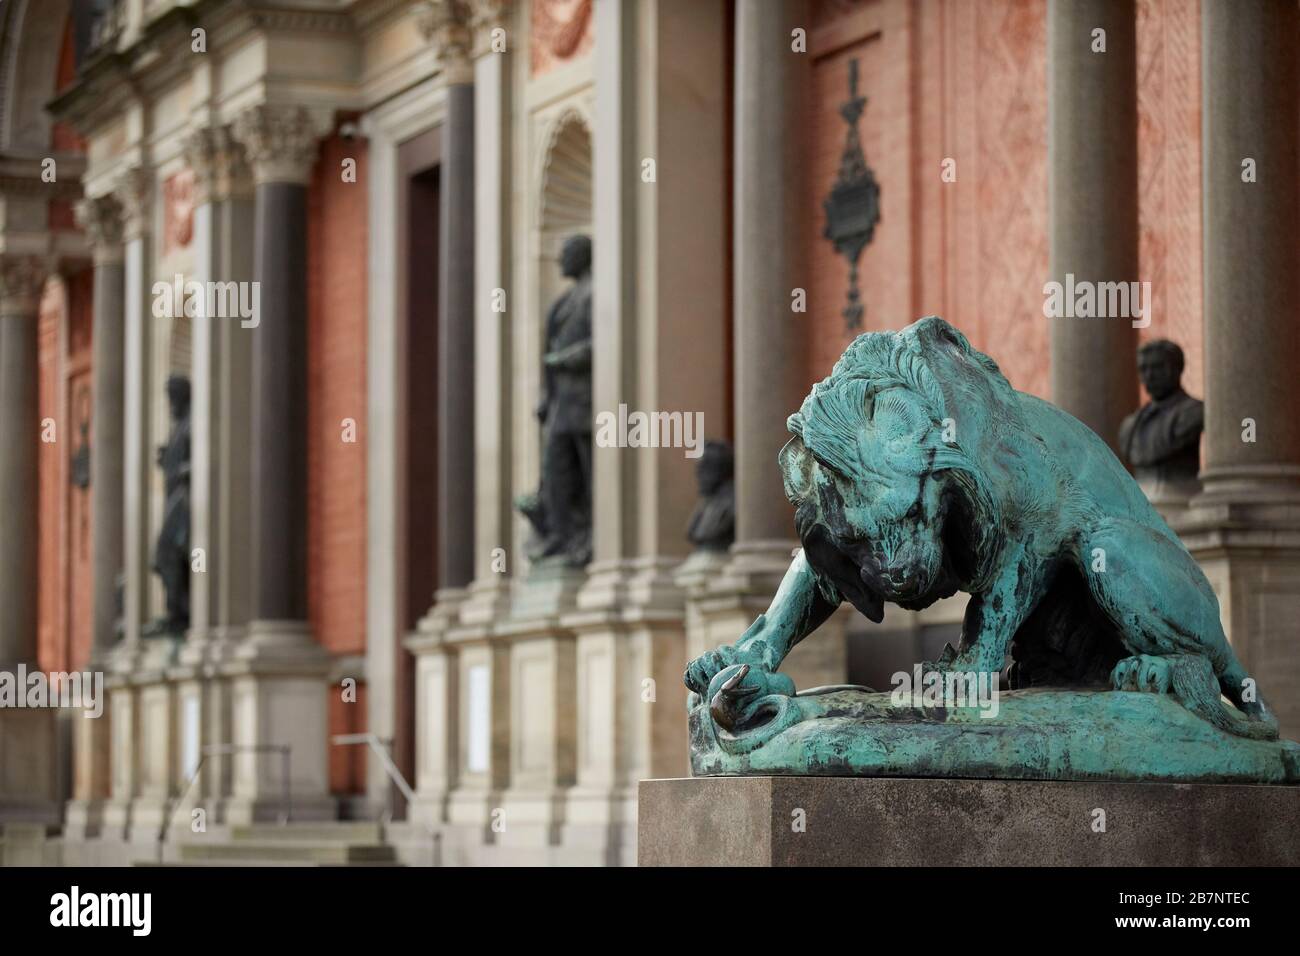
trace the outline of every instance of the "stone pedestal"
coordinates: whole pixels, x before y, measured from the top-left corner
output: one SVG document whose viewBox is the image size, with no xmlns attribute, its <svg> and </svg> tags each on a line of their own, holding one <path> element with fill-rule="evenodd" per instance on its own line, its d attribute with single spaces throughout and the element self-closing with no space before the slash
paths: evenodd
<svg viewBox="0 0 1300 956">
<path fill-rule="evenodd" d="M 448 641 L 449 630 L 457 623 L 464 601 L 464 591 L 454 594 L 439 592 L 432 610 L 419 623 L 415 633 L 406 638 L 404 645 L 415 656 L 416 758 L 415 801 L 408 808 L 408 820 L 435 826 L 446 823 L 448 798 L 456 780 L 459 732 L 458 707 L 459 676 L 456 646 Z"/>
<path fill-rule="evenodd" d="M 559 829 L 564 820 L 564 794 L 574 781 L 576 741 L 576 673 L 574 632 L 550 616 L 531 619 L 511 619 L 496 629 L 499 636 L 509 641 L 509 720 L 512 731 L 509 750 L 509 786 L 502 799 L 504 827 L 495 840 L 503 845 L 543 850 L 559 842 Z"/>
<path fill-rule="evenodd" d="M 173 825 L 188 827 L 195 807 L 204 809 L 209 824 L 224 821 L 225 802 L 231 793 L 233 762 L 230 755 L 217 752 L 216 748 L 233 740 L 231 686 L 220 674 L 220 669 L 233 658 L 237 644 L 220 636 L 205 640 L 191 640 L 179 650 L 178 665 L 168 673 L 176 688 L 176 726 L 177 742 L 175 787 L 179 802 Z"/>
<path fill-rule="evenodd" d="M 57 711 L 49 708 L 6 708 L 0 709 L 0 825 L 11 823 L 55 824 L 59 822 L 61 814 L 58 770 Z"/>
<path fill-rule="evenodd" d="M 73 795 L 65 809 L 64 836 L 69 839 L 80 840 L 99 836 L 103 824 L 104 808 L 111 793 L 111 753 L 112 741 L 110 705 L 105 691 L 102 714 L 96 719 L 79 712 L 72 716 L 73 771 Z"/>
<path fill-rule="evenodd" d="M 576 782 L 567 795 L 561 843 L 573 853 L 572 862 L 588 865 L 633 865 L 635 861 L 636 784 L 642 777 L 679 773 L 687 766 L 685 709 L 686 691 L 680 680 L 685 661 L 685 633 L 681 611 L 638 608 L 630 615 L 607 611 L 581 611 L 563 618 L 576 634 L 577 724 Z"/>
<path fill-rule="evenodd" d="M 487 625 L 456 629 L 448 635 L 449 644 L 455 647 L 457 697 L 453 703 L 456 713 L 455 761 L 456 769 L 455 784 L 447 800 L 446 818 L 448 823 L 444 845 L 446 865 L 472 864 L 478 860 L 481 848 L 498 840 L 504 789 L 509 778 L 511 730 L 510 683 L 510 645 L 495 638 Z"/>
<path fill-rule="evenodd" d="M 123 671 L 125 654 L 117 653 L 112 665 L 113 673 L 106 676 L 111 741 L 110 756 L 110 796 L 103 809 L 103 837 L 119 840 L 125 839 L 129 834 L 131 815 L 131 803 L 138 787 L 136 728 L 138 712 L 136 689 Z"/>
<path fill-rule="evenodd" d="M 328 654 L 313 640 L 307 624 L 291 621 L 257 621 L 250 625 L 246 639 L 222 670 L 231 683 L 233 744 L 237 748 L 233 756 L 232 794 L 226 814 L 229 823 L 250 823 L 278 819 L 287 812 L 294 821 L 333 819 L 337 812 L 328 790 L 327 732 Z M 286 807 L 284 774 L 281 753 L 261 748 L 289 746 L 289 803 Z"/>
<path fill-rule="evenodd" d="M 644 780 L 639 786 L 638 863 L 644 866 L 1117 866 L 1293 866 L 1300 863 L 1300 787 L 1291 786 L 830 777 L 725 777 Z"/>
<path fill-rule="evenodd" d="M 141 840 L 156 836 L 164 822 L 178 789 L 176 784 L 178 747 L 176 697 L 176 685 L 167 679 L 167 670 L 174 662 L 178 644 L 174 640 L 159 638 L 142 645 L 142 656 L 137 669 L 130 678 L 135 690 L 135 744 L 137 784 L 131 807 L 132 840 Z"/>
</svg>

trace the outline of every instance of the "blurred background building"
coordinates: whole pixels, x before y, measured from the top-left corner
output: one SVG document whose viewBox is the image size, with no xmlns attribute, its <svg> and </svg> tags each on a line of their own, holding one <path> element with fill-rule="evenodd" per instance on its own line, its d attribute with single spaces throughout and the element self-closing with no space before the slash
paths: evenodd
<svg viewBox="0 0 1300 956">
<path fill-rule="evenodd" d="M 796 543 L 775 460 L 787 417 L 856 333 L 940 313 L 995 359 L 1016 387 L 1054 400 L 1114 443 L 1122 418 L 1140 405 L 1135 349 L 1143 340 L 1173 338 L 1186 352 L 1185 388 L 1206 401 L 1201 493 L 1169 513 L 1217 589 L 1229 635 L 1293 737 L 1300 732 L 1300 468 L 1297 12 L 1295 0 L 180 0 L 5 0 L 0 5 L 0 667 L 104 671 L 110 691 L 104 716 L 0 708 L 0 820 L 10 860 L 123 863 L 147 859 L 629 864 L 635 860 L 636 780 L 687 773 L 683 667 L 694 654 L 737 637 L 767 603 Z M 685 529 L 697 502 L 694 462 L 676 448 L 595 448 L 592 562 L 578 573 L 530 570 L 514 500 L 540 478 L 538 402 L 546 309 L 565 286 L 556 265 L 561 241 L 578 232 L 593 237 L 593 409 L 703 412 L 706 436 L 735 445 L 735 542 L 728 552 L 692 556 Z M 790 659 L 799 686 L 851 679 L 877 686 L 958 636 L 963 605 L 958 598 L 917 613 L 891 607 L 879 628 L 845 611 Z M 154 452 L 172 433 L 166 383 L 173 374 L 190 379 L 190 626 L 179 636 L 150 636 L 165 596 L 151 565 L 167 497 Z M 1044 283 L 1066 277 L 1151 283 L 1150 322 L 1044 317 Z M 175 277 L 258 285 L 258 323 L 158 307 Z M 863 188 L 867 168 L 879 187 L 875 230 Z"/>
</svg>

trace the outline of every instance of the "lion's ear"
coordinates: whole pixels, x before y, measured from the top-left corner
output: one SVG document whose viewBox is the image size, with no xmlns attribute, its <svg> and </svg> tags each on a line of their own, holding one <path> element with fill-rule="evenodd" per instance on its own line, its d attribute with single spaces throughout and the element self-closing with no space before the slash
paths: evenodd
<svg viewBox="0 0 1300 956">
<path fill-rule="evenodd" d="M 788 431 L 801 438 L 803 437 L 804 420 L 800 412 L 796 412 L 788 416 L 786 424 Z"/>
<path fill-rule="evenodd" d="M 784 492 L 788 500 L 797 507 L 810 493 L 812 486 L 812 475 L 813 457 L 808 451 L 800 437 L 794 437 L 785 444 L 779 453 L 778 460 L 782 472 Z"/>
</svg>

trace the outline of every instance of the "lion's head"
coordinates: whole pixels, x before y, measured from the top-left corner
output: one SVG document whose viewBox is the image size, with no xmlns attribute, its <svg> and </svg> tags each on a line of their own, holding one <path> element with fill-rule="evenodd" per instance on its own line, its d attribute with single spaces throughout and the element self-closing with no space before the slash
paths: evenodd
<svg viewBox="0 0 1300 956">
<path fill-rule="evenodd" d="M 788 497 L 796 509 L 795 524 L 811 566 L 870 620 L 881 621 L 884 600 L 917 609 L 972 585 L 986 560 L 983 529 L 995 526 L 997 519 L 978 470 L 960 446 L 927 350 L 938 334 L 959 353 L 981 358 L 957 332 L 939 319 L 926 319 L 898 333 L 870 333 L 856 338 L 827 379 L 817 384 L 787 425 L 794 436 L 779 455 Z M 981 363 L 975 374 L 989 374 Z"/>
</svg>

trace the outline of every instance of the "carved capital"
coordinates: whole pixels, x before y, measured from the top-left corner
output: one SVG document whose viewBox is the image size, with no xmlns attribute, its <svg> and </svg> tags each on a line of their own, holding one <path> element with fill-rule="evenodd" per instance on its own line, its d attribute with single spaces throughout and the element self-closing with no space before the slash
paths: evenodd
<svg viewBox="0 0 1300 956">
<path fill-rule="evenodd" d="M 49 273 L 48 262 L 44 256 L 23 254 L 0 254 L 0 315 L 7 316 L 17 315 L 35 317 L 38 310 L 42 288 Z"/>
<path fill-rule="evenodd" d="M 492 47 L 493 32 L 498 29 L 506 30 L 513 7 L 513 0 L 469 0 L 471 8 L 470 23 L 473 39 L 472 55 L 474 59 L 495 52 Z"/>
<path fill-rule="evenodd" d="M 119 175 L 116 186 L 115 193 L 121 204 L 124 215 L 124 240 L 128 241 L 149 232 L 153 190 L 153 176 L 152 171 L 142 166 L 135 166 L 126 170 Z"/>
<path fill-rule="evenodd" d="M 426 0 L 417 13 L 417 24 L 422 34 L 435 51 L 448 84 L 472 82 L 472 43 L 471 10 L 469 0 Z"/>
<path fill-rule="evenodd" d="M 76 219 L 83 230 L 92 249 L 96 264 L 120 262 L 123 256 L 123 247 L 125 228 L 125 214 L 122 202 L 112 193 L 100 196 L 82 198 L 75 206 Z"/>
<path fill-rule="evenodd" d="M 251 191 L 252 175 L 242 146 L 236 138 L 230 125 L 203 127 L 191 131 L 184 140 L 184 151 L 187 163 L 195 174 L 195 203 L 218 202 L 234 195 L 245 195 Z"/>
<path fill-rule="evenodd" d="M 317 132 L 307 109 L 301 106 L 261 104 L 250 108 L 237 117 L 232 127 L 234 138 L 243 146 L 257 183 L 282 182 L 308 184 L 317 155 Z"/>
</svg>

